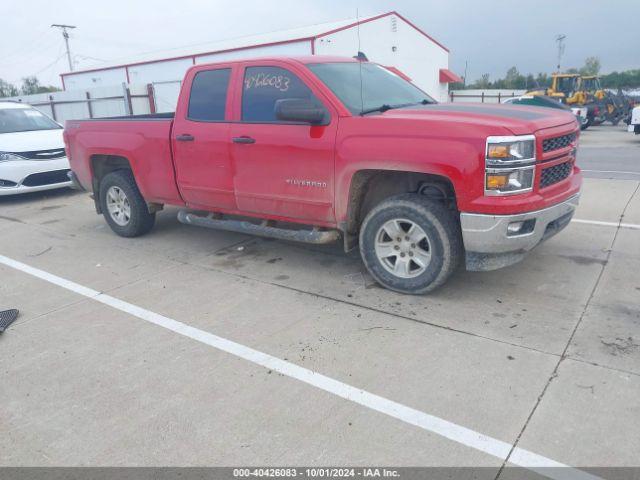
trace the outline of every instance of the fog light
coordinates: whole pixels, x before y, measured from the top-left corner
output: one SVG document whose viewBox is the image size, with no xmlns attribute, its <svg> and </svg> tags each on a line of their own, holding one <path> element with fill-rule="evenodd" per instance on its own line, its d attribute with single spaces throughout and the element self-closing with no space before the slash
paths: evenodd
<svg viewBox="0 0 640 480">
<path fill-rule="evenodd" d="M 519 233 L 524 225 L 524 221 L 520 221 L 516 222 L 513 222 L 509 224 L 507 228 L 507 232 L 510 234 L 515 234 Z"/>
<path fill-rule="evenodd" d="M 517 221 L 509 223 L 507 227 L 507 236 L 515 236 L 528 234 L 533 232 L 535 227 L 536 219 L 530 219 L 522 221 Z"/>
</svg>

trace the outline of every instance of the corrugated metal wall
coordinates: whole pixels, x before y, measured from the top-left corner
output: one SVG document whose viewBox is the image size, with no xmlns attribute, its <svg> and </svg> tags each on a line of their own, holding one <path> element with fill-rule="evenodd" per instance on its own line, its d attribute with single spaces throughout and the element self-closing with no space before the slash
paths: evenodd
<svg viewBox="0 0 640 480">
<path fill-rule="evenodd" d="M 147 114 L 151 112 L 151 107 L 147 85 L 124 85 L 93 88 L 83 90 L 65 91 L 13 97 L 8 99 L 28 103 L 63 125 L 65 120 L 120 116 L 131 114 Z"/>
</svg>

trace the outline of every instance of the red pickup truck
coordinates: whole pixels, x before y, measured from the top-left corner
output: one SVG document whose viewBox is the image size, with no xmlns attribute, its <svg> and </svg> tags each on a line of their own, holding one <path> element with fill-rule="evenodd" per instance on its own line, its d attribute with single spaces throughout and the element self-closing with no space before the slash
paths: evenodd
<svg viewBox="0 0 640 480">
<path fill-rule="evenodd" d="M 579 127 L 573 115 L 557 109 L 480 104 L 439 104 L 411 83 L 378 64 L 354 59 L 314 56 L 295 58 L 268 58 L 193 66 L 186 74 L 175 113 L 66 122 L 65 140 L 72 171 L 68 174 L 78 187 L 92 191 L 95 205 L 115 233 L 129 237 L 145 234 L 153 228 L 156 212 L 166 204 L 184 207 L 177 216 L 182 223 L 297 241 L 321 243 L 343 240 L 345 251 L 358 247 L 367 270 L 383 286 L 404 293 L 425 293 L 443 284 L 461 263 L 469 270 L 490 270 L 517 263 L 530 249 L 568 225 L 578 202 L 582 174 L 575 164 Z"/>
</svg>

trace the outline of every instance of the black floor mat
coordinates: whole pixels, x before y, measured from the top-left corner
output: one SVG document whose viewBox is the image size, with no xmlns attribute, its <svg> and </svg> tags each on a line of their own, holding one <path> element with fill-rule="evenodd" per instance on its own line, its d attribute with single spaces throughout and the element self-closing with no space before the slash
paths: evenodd
<svg viewBox="0 0 640 480">
<path fill-rule="evenodd" d="M 0 311 L 0 333 L 4 332 L 16 319 L 18 317 L 19 311 L 15 309 Z"/>
</svg>

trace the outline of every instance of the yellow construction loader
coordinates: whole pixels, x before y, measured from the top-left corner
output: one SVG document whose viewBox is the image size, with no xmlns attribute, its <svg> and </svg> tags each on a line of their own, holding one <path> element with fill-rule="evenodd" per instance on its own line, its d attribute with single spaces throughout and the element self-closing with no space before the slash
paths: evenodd
<svg viewBox="0 0 640 480">
<path fill-rule="evenodd" d="M 596 124 L 606 121 L 610 121 L 613 125 L 617 125 L 620 121 L 627 117 L 632 107 L 632 102 L 620 90 L 616 95 L 602 88 L 599 78 L 593 74 L 589 76 L 581 76 L 582 88 L 586 93 L 588 100 L 598 105 L 600 110 L 600 117 L 596 119 Z"/>
<path fill-rule="evenodd" d="M 543 95 L 557 99 L 563 103 L 570 105 L 578 104 L 581 105 L 587 103 L 586 95 L 581 86 L 581 77 L 579 74 L 553 73 L 551 85 L 549 88 L 541 88 L 530 91 L 525 95 Z"/>
<path fill-rule="evenodd" d="M 595 122 L 595 118 L 599 115 L 599 109 L 589 98 L 587 93 L 582 87 L 582 79 L 579 74 L 559 73 L 554 73 L 552 76 L 551 86 L 547 88 L 542 87 L 529 91 L 524 95 L 545 96 L 554 99 L 572 108 L 575 114 L 580 118 L 581 126 L 583 130 Z"/>
</svg>

